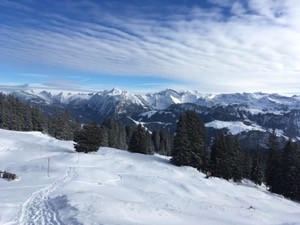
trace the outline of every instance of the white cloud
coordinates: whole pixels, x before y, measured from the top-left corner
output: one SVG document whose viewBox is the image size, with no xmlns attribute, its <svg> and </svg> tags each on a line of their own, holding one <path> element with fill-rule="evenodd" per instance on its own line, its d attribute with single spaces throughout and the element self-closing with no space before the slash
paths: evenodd
<svg viewBox="0 0 300 225">
<path fill-rule="evenodd" d="M 145 76 L 158 76 L 185 81 L 190 84 L 196 89 L 203 88 L 210 92 L 221 91 L 262 91 L 281 92 L 293 89 L 299 92 L 300 82 L 299 74 L 300 68 L 300 31 L 298 23 L 300 15 L 300 2 L 291 0 L 284 1 L 268 0 L 250 0 L 247 5 L 237 1 L 231 6 L 232 17 L 224 18 L 220 9 L 205 10 L 198 8 L 185 9 L 184 13 L 173 14 L 168 16 L 161 21 L 141 15 L 130 18 L 119 15 L 106 13 L 98 18 L 103 24 L 68 19 L 60 15 L 47 15 L 46 22 L 38 28 L 24 25 L 17 29 L 1 23 L 0 27 L 0 48 L 1 56 L 21 63 L 37 63 L 102 74 Z M 222 5 L 220 1 L 210 0 L 219 6 L 223 7 L 230 6 L 226 2 Z M 94 8 L 93 16 L 100 13 L 100 9 Z"/>
<path fill-rule="evenodd" d="M 231 4 L 232 6 L 232 0 L 208 0 L 209 3 L 214 4 L 221 7 L 230 7 Z"/>
</svg>

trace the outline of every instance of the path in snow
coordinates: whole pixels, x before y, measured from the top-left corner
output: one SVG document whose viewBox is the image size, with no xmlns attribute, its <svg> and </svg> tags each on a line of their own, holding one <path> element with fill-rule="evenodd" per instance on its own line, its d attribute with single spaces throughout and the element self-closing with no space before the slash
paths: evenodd
<svg viewBox="0 0 300 225">
<path fill-rule="evenodd" d="M 55 191 L 59 189 L 64 185 L 73 179 L 75 175 L 74 169 L 70 166 L 67 170 L 65 175 L 46 187 L 33 193 L 22 205 L 18 216 L 15 221 L 16 224 L 31 225 L 54 225 L 63 224 L 58 215 L 53 205 L 50 200 L 50 195 Z"/>
</svg>

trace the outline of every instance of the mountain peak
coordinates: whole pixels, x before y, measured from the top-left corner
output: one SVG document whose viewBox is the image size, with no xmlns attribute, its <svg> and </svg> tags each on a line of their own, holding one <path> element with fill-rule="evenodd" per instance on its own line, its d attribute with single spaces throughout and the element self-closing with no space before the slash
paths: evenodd
<svg viewBox="0 0 300 225">
<path fill-rule="evenodd" d="M 115 87 L 107 93 L 110 95 L 120 95 L 124 92 L 122 90 L 116 87 Z"/>
</svg>

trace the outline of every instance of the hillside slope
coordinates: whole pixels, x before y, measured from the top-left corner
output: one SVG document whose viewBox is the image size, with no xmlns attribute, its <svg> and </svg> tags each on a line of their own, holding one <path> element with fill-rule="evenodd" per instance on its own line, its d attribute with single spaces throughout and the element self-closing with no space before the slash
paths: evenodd
<svg viewBox="0 0 300 225">
<path fill-rule="evenodd" d="M 73 142 L 60 141 L 36 132 L 17 132 L 0 130 L 0 170 L 13 172 L 20 176 L 20 180 L 8 182 L 0 178 L 0 224 L 99 224 L 111 225 L 115 224 L 130 225 L 138 224 L 142 225 L 165 224 L 176 225 L 187 224 L 191 225 L 210 224 L 300 224 L 300 204 L 269 193 L 262 187 L 257 187 L 246 180 L 240 185 L 215 178 L 205 179 L 203 174 L 190 167 L 175 167 L 169 163 L 169 158 L 157 155 L 151 156 L 130 153 L 116 149 L 100 148 L 99 152 L 92 154 L 80 154 L 73 152 Z M 50 159 L 50 177 L 47 170 L 49 157 Z"/>
</svg>

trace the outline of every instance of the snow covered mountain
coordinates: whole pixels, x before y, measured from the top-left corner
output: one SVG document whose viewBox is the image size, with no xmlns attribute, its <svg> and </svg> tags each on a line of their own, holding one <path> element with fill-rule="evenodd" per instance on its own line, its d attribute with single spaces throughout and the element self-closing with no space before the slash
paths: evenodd
<svg viewBox="0 0 300 225">
<path fill-rule="evenodd" d="M 74 153 L 73 141 L 60 141 L 46 135 L 36 132 L 21 132 L 0 130 L 0 170 L 15 173 L 19 176 L 20 180 L 8 182 L 0 177 L 1 200 L 0 205 L 0 224 L 7 225 L 20 224 L 31 224 L 35 225 L 48 224 L 83 224 L 96 225 L 100 224 L 111 225 L 115 224 L 130 225 L 151 225 L 155 224 L 166 225 L 197 225 L 201 224 L 214 225 L 230 225 L 235 224 L 252 225 L 291 224 L 300 225 L 300 205 L 277 195 L 269 193 L 264 186 L 257 186 L 249 181 L 244 180 L 239 184 L 216 178 L 205 179 L 205 175 L 190 167 L 177 167 L 171 164 L 168 157 L 157 155 L 151 156 L 136 154 L 109 148 L 100 148 L 98 152 L 92 154 Z"/>
<path fill-rule="evenodd" d="M 66 105 L 74 103 L 74 102 L 87 101 L 89 105 L 97 107 L 100 105 L 108 105 L 110 101 L 118 104 L 118 108 L 122 108 L 129 104 L 137 105 L 152 110 L 164 110 L 174 104 L 192 103 L 196 105 L 210 108 L 216 106 L 226 106 L 236 104 L 243 106 L 248 107 L 252 114 L 267 113 L 275 113 L 280 114 L 291 110 L 300 108 L 300 96 L 295 96 L 289 97 L 276 94 L 254 93 L 216 94 L 218 95 L 208 94 L 203 94 L 196 91 L 177 91 L 169 89 L 160 92 L 141 95 L 135 94 L 115 88 L 111 90 L 106 90 L 93 93 L 73 93 L 75 92 L 66 93 L 62 92 L 58 93 L 54 93 L 46 91 L 22 90 L 0 91 L 5 94 L 9 94 L 31 103 L 48 104 L 62 104 Z"/>
<path fill-rule="evenodd" d="M 53 112 L 53 108 L 67 108 L 75 119 L 80 118 L 82 122 L 94 120 L 100 122 L 112 116 L 121 120 L 126 123 L 134 121 L 143 123 L 150 129 L 164 129 L 174 132 L 176 121 L 181 113 L 188 109 L 195 109 L 206 125 L 210 138 L 220 129 L 244 137 L 246 132 L 257 137 L 271 129 L 275 129 L 280 136 L 285 137 L 290 137 L 300 141 L 300 96 L 295 96 L 289 97 L 276 94 L 256 93 L 246 93 L 224 94 L 213 95 L 211 94 L 203 94 L 196 91 L 176 91 L 169 89 L 160 92 L 141 95 L 135 94 L 115 88 L 109 91 L 106 90 L 93 93 L 53 93 L 45 91 L 23 90 L 11 91 L 5 90 L 4 94 L 10 94 L 19 98 L 20 100 L 39 105 L 48 113 Z"/>
</svg>

